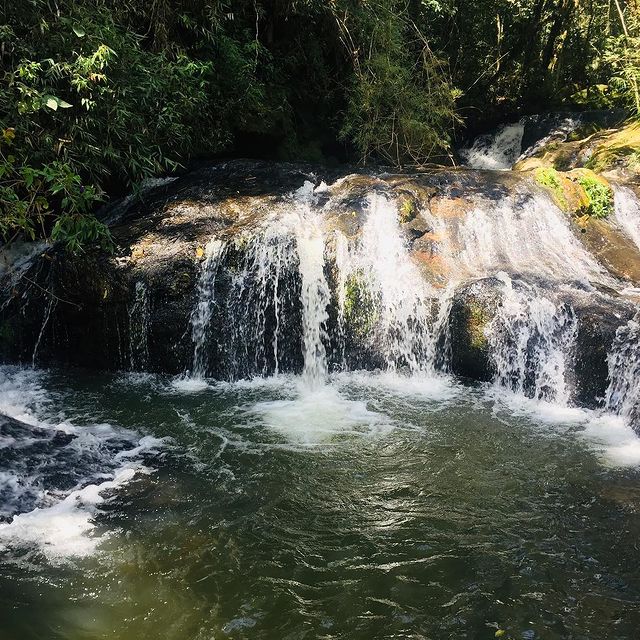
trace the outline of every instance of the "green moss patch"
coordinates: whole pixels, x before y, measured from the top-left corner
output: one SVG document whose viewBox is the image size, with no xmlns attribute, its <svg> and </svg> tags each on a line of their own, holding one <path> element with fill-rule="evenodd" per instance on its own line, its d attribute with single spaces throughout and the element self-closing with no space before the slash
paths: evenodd
<svg viewBox="0 0 640 640">
<path fill-rule="evenodd" d="M 536 170 L 535 175 L 536 182 L 550 191 L 557 205 L 562 209 L 566 211 L 569 207 L 562 183 L 562 178 L 558 171 L 551 167 L 544 167 Z"/>
<path fill-rule="evenodd" d="M 347 324 L 351 329 L 355 335 L 362 338 L 369 334 L 373 328 L 377 320 L 377 312 L 375 306 L 373 297 L 369 289 L 363 279 L 361 273 L 354 273 L 349 276 L 345 284 L 344 318 Z"/>
</svg>

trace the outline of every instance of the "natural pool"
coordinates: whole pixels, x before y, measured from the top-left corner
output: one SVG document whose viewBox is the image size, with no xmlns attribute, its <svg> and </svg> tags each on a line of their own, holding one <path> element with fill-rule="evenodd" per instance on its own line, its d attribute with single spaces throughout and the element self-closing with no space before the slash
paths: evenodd
<svg viewBox="0 0 640 640">
<path fill-rule="evenodd" d="M 465 387 L 450 379 L 357 373 L 333 376 L 328 384 L 310 393 L 293 376 L 227 384 L 144 376 L 101 375 L 59 370 L 43 371 L 3 367 L 0 376 L 0 411 L 45 429 L 34 434 L 3 433 L 0 443 L 0 637 L 4 640 L 104 638 L 194 640 L 218 638 L 412 638 L 637 639 L 640 610 L 640 440 L 617 418 L 525 400 L 490 387 Z"/>
</svg>

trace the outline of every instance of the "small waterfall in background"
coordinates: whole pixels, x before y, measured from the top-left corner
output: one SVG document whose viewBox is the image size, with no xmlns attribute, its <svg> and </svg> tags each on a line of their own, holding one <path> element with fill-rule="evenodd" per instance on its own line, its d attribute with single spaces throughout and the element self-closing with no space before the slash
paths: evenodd
<svg viewBox="0 0 640 640">
<path fill-rule="evenodd" d="M 557 305 L 534 287 L 521 282 L 514 283 L 506 274 L 499 274 L 504 285 L 501 303 L 487 330 L 487 337 L 491 347 L 493 362 L 496 370 L 495 383 L 512 391 L 535 399 L 566 405 L 570 396 L 566 378 L 572 348 L 577 332 L 577 322 L 573 310 L 566 304 Z"/>
<path fill-rule="evenodd" d="M 609 358 L 609 376 L 610 382 L 606 394 L 606 409 L 630 419 L 640 419 L 640 312 L 636 317 L 617 330 L 616 337 Z"/>
<path fill-rule="evenodd" d="M 615 218 L 625 232 L 640 249 L 640 202 L 634 192 L 627 187 L 617 186 L 614 188 L 615 198 Z"/>
<path fill-rule="evenodd" d="M 523 137 L 525 129 L 523 122 L 504 125 L 495 133 L 478 136 L 473 142 L 471 147 L 460 150 L 460 154 L 466 165 L 475 169 L 504 170 L 510 170 L 521 154 Z"/>
<path fill-rule="evenodd" d="M 135 285 L 133 301 L 129 308 L 129 335 L 130 339 L 129 350 L 129 363 L 131 371 L 144 371 L 148 368 L 149 360 L 149 339 L 150 305 L 148 290 L 146 284 L 142 281 L 137 281 Z"/>
<path fill-rule="evenodd" d="M 579 126 L 584 122 L 589 122 L 588 116 L 584 119 L 578 114 L 552 114 L 545 116 L 524 116 L 517 122 L 500 126 L 497 130 L 479 136 L 474 139 L 470 147 L 460 149 L 459 153 L 465 164 L 474 169 L 497 170 L 505 171 L 512 169 L 516 162 L 533 155 L 541 148 L 553 141 L 564 141 Z"/>
</svg>

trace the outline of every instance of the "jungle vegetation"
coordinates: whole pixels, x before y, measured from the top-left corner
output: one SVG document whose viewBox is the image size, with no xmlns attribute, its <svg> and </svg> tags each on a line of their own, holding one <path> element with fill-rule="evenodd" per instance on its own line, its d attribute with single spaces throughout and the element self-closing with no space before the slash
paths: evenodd
<svg viewBox="0 0 640 640">
<path fill-rule="evenodd" d="M 175 171 L 200 158 L 239 155 L 279 159 L 404 165 L 446 160 L 460 135 L 518 115 L 559 108 L 624 108 L 632 118 L 640 114 L 640 0 L 290 0 L 0 0 L 0 235 L 5 243 L 16 237 L 64 239 L 76 251 L 89 241 L 109 245 L 108 231 L 92 216 L 101 200 L 136 188 L 144 179 Z"/>
</svg>

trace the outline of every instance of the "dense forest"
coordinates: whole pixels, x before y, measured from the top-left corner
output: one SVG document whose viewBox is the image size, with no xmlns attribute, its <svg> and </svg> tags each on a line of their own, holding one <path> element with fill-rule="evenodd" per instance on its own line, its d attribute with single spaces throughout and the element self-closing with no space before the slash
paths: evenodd
<svg viewBox="0 0 640 640">
<path fill-rule="evenodd" d="M 555 109 L 624 108 L 631 118 L 640 112 L 640 4 L 635 0 L 258 0 L 122 0 L 2 0 L 0 20 L 0 52 L 3 80 L 0 90 L 0 234 L 5 242 L 17 237 L 63 239 L 73 249 L 90 240 L 109 246 L 109 233 L 92 215 L 101 200 L 136 188 L 142 180 L 180 169 L 197 159 L 227 156 L 247 156 L 320 162 L 355 162 L 400 165 L 454 161 L 453 146 L 461 137 L 519 115 Z"/>
</svg>

